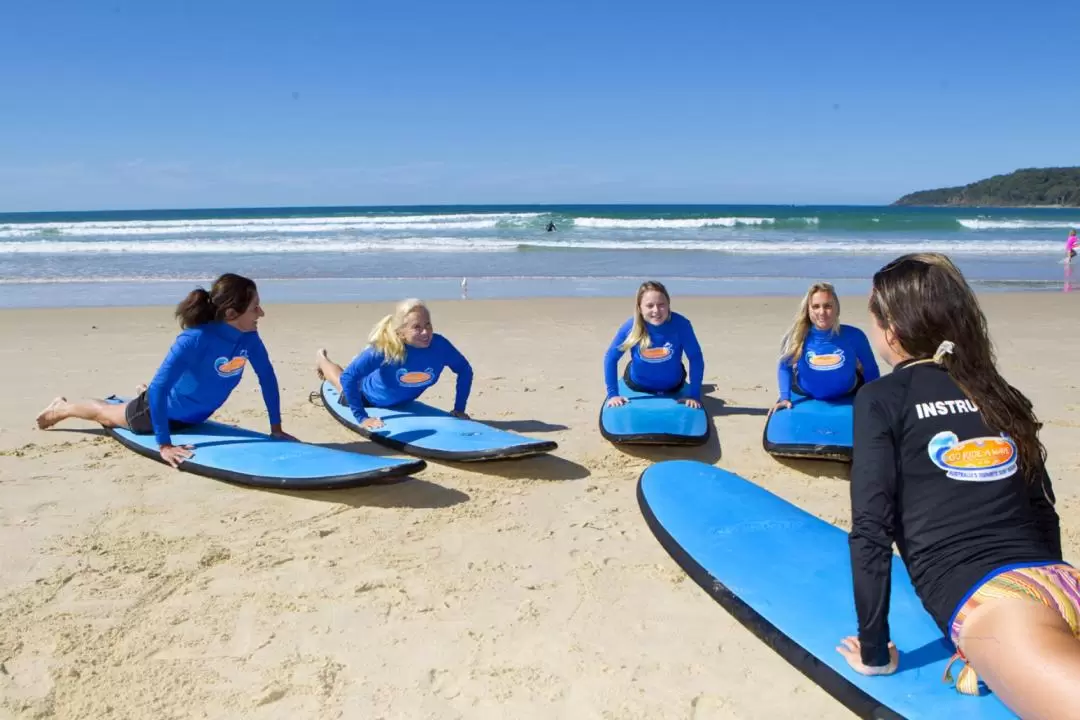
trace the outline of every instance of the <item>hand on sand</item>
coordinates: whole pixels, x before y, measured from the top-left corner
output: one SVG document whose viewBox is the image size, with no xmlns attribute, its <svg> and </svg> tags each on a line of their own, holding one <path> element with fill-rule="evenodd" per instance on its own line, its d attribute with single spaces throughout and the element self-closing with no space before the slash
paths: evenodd
<svg viewBox="0 0 1080 720">
<path fill-rule="evenodd" d="M 174 468 L 178 468 L 181 462 L 194 456 L 194 447 L 190 445 L 181 446 L 171 445 L 162 445 L 160 448 L 160 455 L 166 462 Z"/>
<path fill-rule="evenodd" d="M 381 419 L 373 417 L 367 417 L 359 424 L 364 428 L 370 430 L 375 430 L 384 427 L 384 423 Z"/>
<path fill-rule="evenodd" d="M 620 396 L 614 396 L 607 401 L 607 407 L 616 407 L 624 405 L 628 403 L 628 399 L 624 397 Z"/>
<path fill-rule="evenodd" d="M 856 635 L 842 638 L 841 645 L 836 648 L 854 670 L 864 675 L 888 675 L 896 672 L 899 662 L 899 655 L 894 643 L 890 642 L 888 646 L 890 659 L 887 665 L 878 667 L 865 665 L 861 659 L 861 645 Z"/>
</svg>

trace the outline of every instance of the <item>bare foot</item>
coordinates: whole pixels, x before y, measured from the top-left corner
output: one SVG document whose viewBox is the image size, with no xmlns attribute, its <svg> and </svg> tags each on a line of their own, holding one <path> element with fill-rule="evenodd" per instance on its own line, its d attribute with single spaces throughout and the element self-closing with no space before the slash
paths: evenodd
<svg viewBox="0 0 1080 720">
<path fill-rule="evenodd" d="M 317 352 L 317 358 L 316 373 L 320 380 L 325 380 L 324 374 L 321 368 L 321 363 L 325 361 L 329 362 L 328 354 L 325 348 L 320 348 Z"/>
<path fill-rule="evenodd" d="M 140 395 L 148 389 L 148 384 L 140 384 L 136 386 L 136 395 Z"/>
<path fill-rule="evenodd" d="M 48 429 L 66 417 L 64 413 L 66 409 L 67 400 L 63 397 L 56 397 L 36 418 L 36 422 L 39 429 Z"/>
</svg>

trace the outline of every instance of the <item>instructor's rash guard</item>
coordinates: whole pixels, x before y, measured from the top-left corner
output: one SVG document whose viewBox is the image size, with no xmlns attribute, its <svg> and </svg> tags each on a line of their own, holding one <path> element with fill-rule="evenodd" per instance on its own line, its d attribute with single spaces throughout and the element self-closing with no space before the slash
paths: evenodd
<svg viewBox="0 0 1080 720">
<path fill-rule="evenodd" d="M 383 353 L 369 346 L 354 359 L 343 372 L 340 380 L 349 406 L 356 420 L 360 421 L 367 417 L 363 399 L 377 407 L 389 407 L 416 399 L 429 387 L 437 382 L 444 368 L 449 367 L 457 376 L 454 412 L 464 412 L 471 389 L 473 371 L 467 360 L 444 336 L 434 333 L 427 349 L 407 346 L 404 362 L 387 362 Z"/>
<path fill-rule="evenodd" d="M 265 347 L 256 331 L 243 332 L 224 322 L 213 322 L 185 330 L 179 335 L 148 386 L 147 397 L 156 441 L 161 445 L 171 445 L 169 420 L 195 424 L 205 421 L 223 404 L 240 381 L 245 367 L 250 362 L 257 375 L 271 425 L 278 425 L 281 421 L 278 382 Z"/>
<path fill-rule="evenodd" d="M 683 378 L 682 356 L 685 351 L 690 366 L 688 380 L 689 397 L 700 399 L 704 363 L 701 349 L 690 321 L 679 313 L 672 312 L 668 320 L 658 327 L 645 322 L 651 346 L 643 352 L 637 344 L 630 349 L 629 377 L 636 385 L 658 392 L 670 390 L 680 383 Z M 618 395 L 617 365 L 623 352 L 618 349 L 633 328 L 633 317 L 619 328 L 604 357 L 604 376 L 608 400 Z"/>
<path fill-rule="evenodd" d="M 862 662 L 871 666 L 888 665 L 890 574 L 894 541 L 907 568 L 916 593 L 946 638 L 955 612 L 970 591 L 995 570 L 1014 563 L 1061 562 L 1060 530 L 1052 486 L 1044 466 L 1031 484 L 1025 480 L 1013 440 L 988 428 L 975 407 L 940 364 L 906 362 L 896 366 L 893 372 L 858 390 L 854 406 L 854 446 L 850 488 L 852 521 L 849 543 Z"/>
<path fill-rule="evenodd" d="M 845 325 L 838 325 L 835 332 L 811 327 L 806 338 L 802 354 L 794 369 L 789 358 L 781 359 L 778 369 L 779 400 L 790 400 L 793 381 L 793 370 L 797 375 L 798 386 L 811 397 L 818 399 L 831 399 L 848 394 L 854 387 L 856 380 L 856 363 L 861 364 L 864 381 L 868 383 L 880 377 L 880 372 L 866 335 L 856 327 Z"/>
</svg>

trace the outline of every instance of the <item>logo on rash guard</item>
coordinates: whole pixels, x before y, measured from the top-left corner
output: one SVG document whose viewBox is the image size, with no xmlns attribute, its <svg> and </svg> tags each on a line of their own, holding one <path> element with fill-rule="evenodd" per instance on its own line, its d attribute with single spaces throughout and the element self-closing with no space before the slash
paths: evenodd
<svg viewBox="0 0 1080 720">
<path fill-rule="evenodd" d="M 652 363 L 660 363 L 669 360 L 673 355 L 671 343 L 666 343 L 663 346 L 647 348 L 639 351 L 639 358 L 645 362 Z"/>
<path fill-rule="evenodd" d="M 243 353 L 231 359 L 220 357 L 215 360 L 214 366 L 219 376 L 227 378 L 235 376 L 242 373 L 247 363 L 247 357 Z"/>
<path fill-rule="evenodd" d="M 430 385 L 434 379 L 434 371 L 429 367 L 426 371 L 410 371 L 406 369 L 399 370 L 397 374 L 397 378 L 400 385 L 406 387 L 420 387 Z"/>
<path fill-rule="evenodd" d="M 845 363 L 845 358 L 843 350 L 835 347 L 832 352 L 826 353 L 817 353 L 811 350 L 806 353 L 807 362 L 810 368 L 819 371 L 831 371 L 839 369 L 843 367 Z"/>
<path fill-rule="evenodd" d="M 945 431 L 935 435 L 928 444 L 928 453 L 933 463 L 946 472 L 946 476 L 952 479 L 977 482 L 992 481 L 1009 477 L 1016 472 L 1018 456 L 1016 445 L 1007 435 L 980 437 L 962 441 L 953 432 Z"/>
</svg>

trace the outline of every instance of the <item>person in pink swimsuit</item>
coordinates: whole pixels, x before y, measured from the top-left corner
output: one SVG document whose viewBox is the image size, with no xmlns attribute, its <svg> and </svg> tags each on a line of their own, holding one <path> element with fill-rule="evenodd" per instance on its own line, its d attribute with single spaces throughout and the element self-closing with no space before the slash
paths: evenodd
<svg viewBox="0 0 1080 720">
<path fill-rule="evenodd" d="M 1070 231 L 1070 233 L 1066 242 L 1066 261 L 1069 262 L 1077 253 L 1077 246 L 1080 245 L 1080 239 L 1078 239 L 1076 229 Z"/>
</svg>

